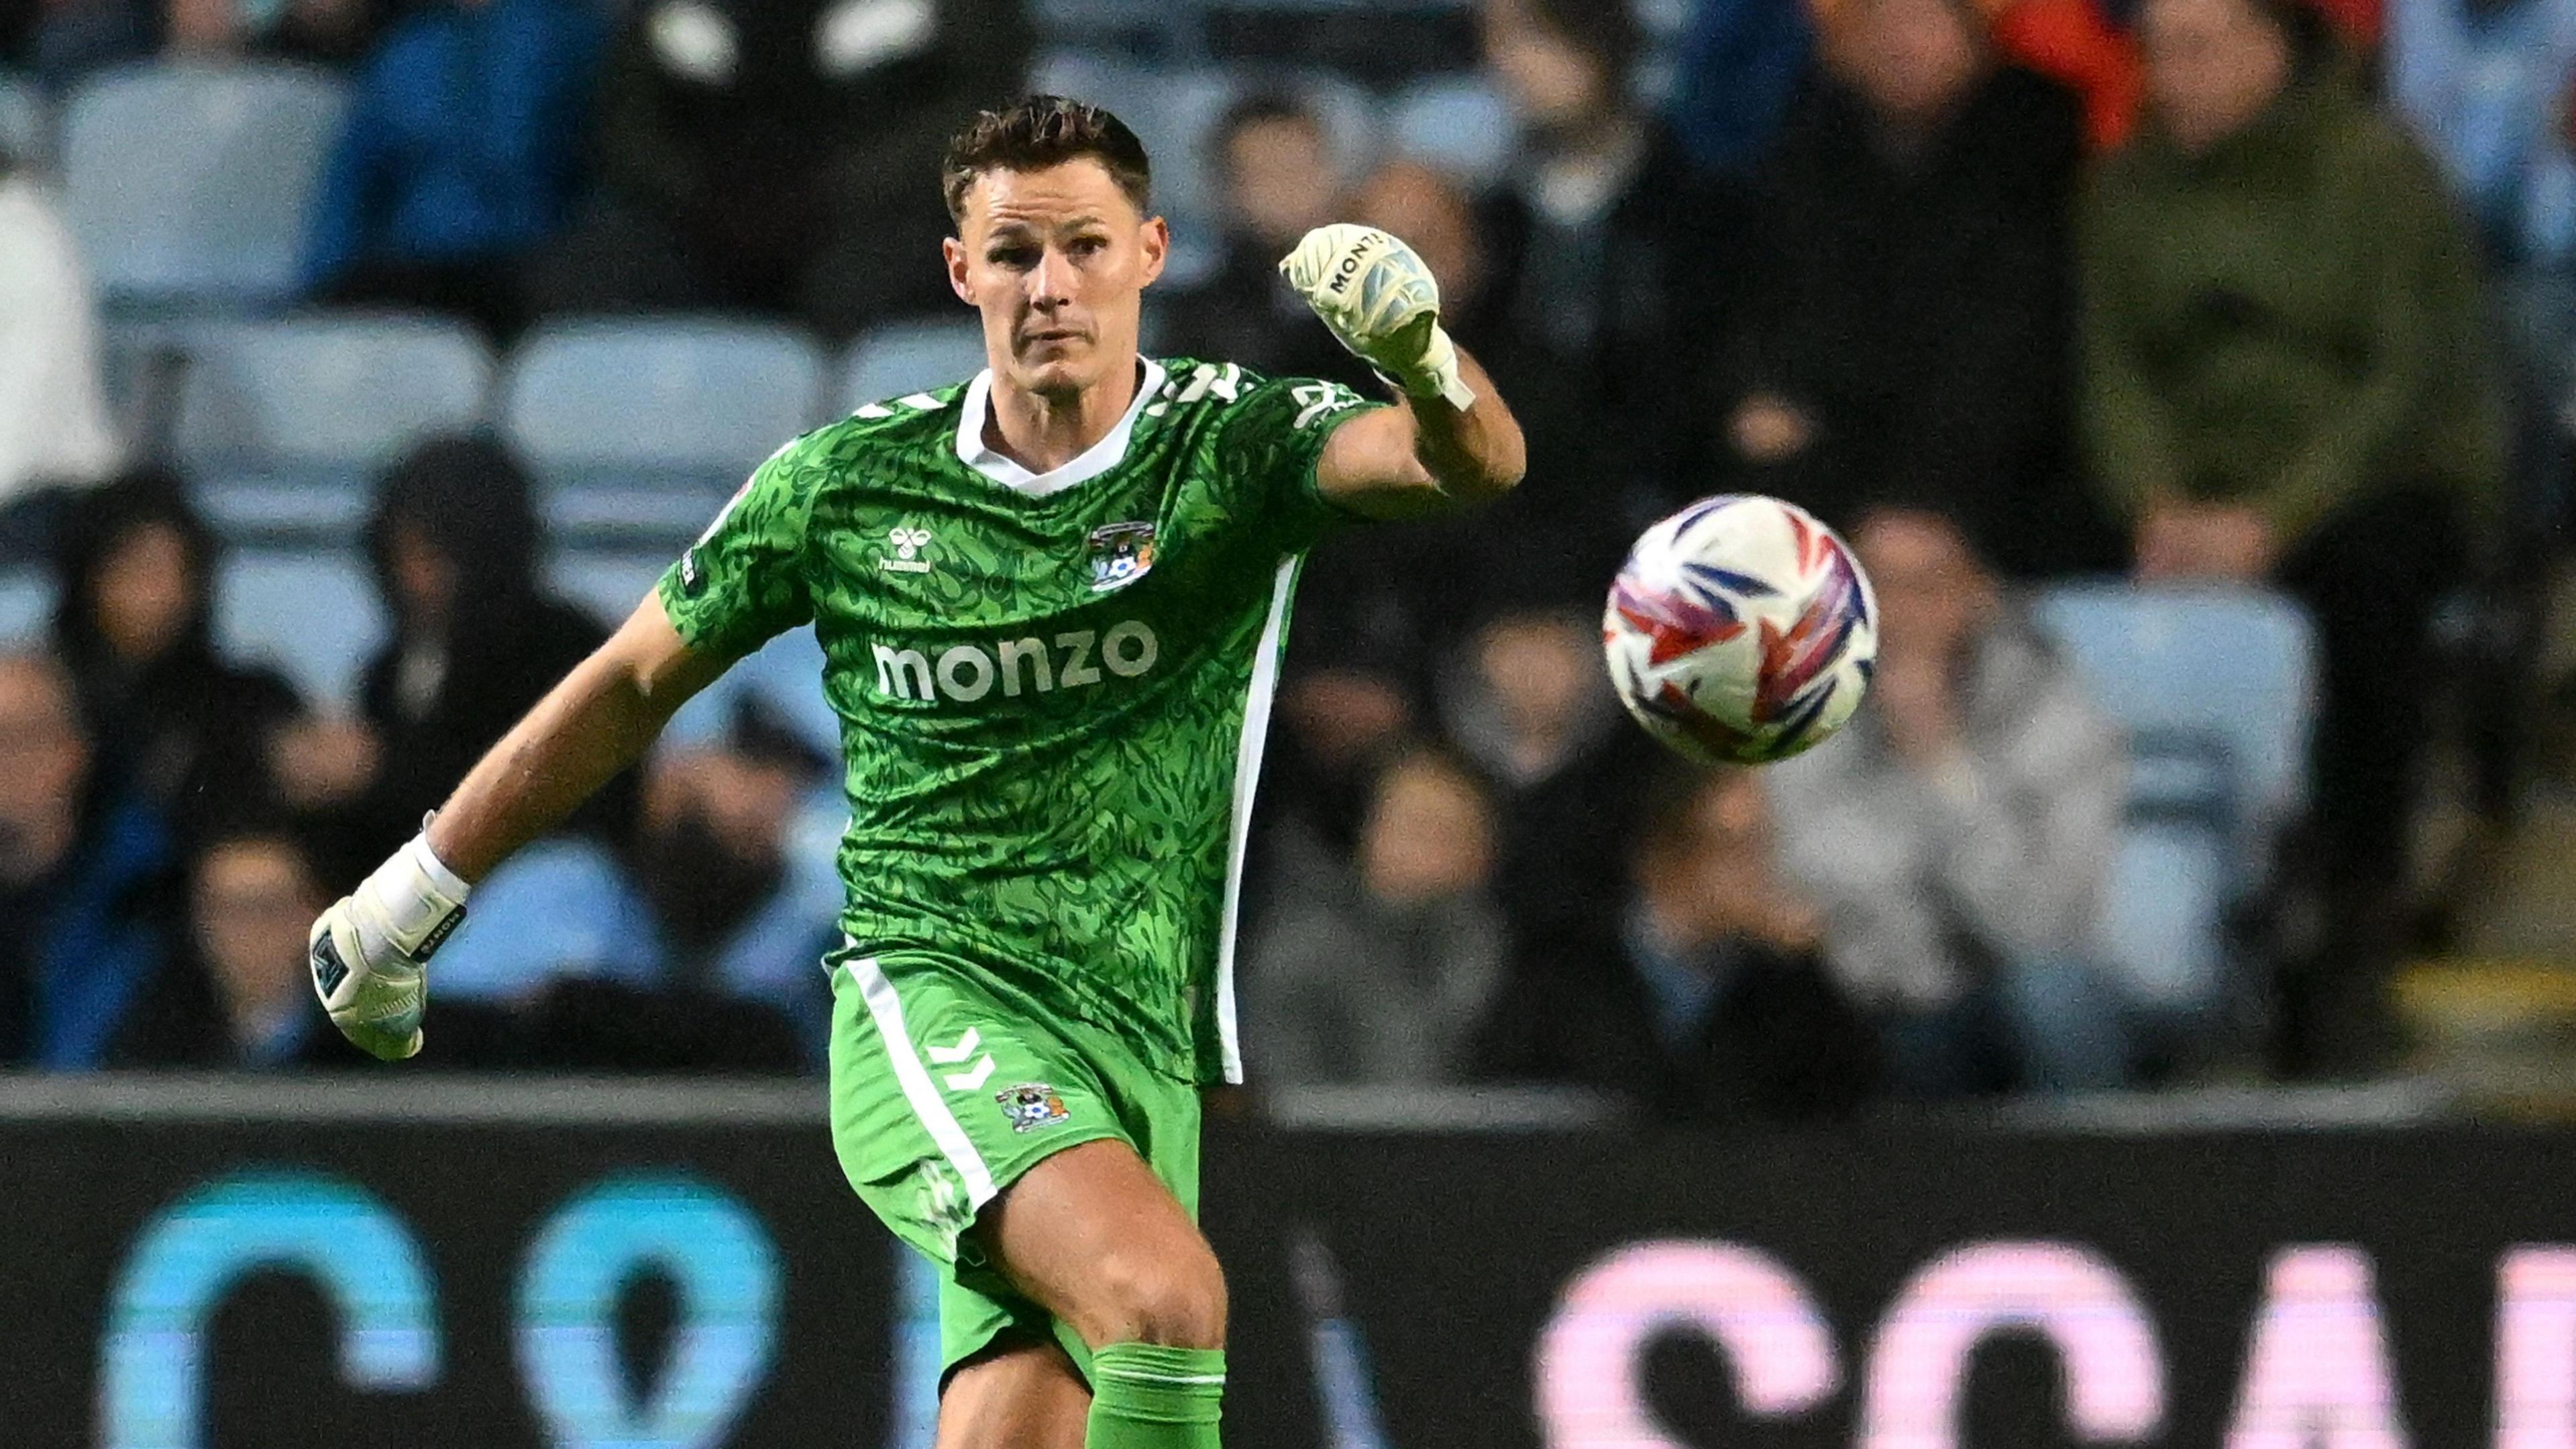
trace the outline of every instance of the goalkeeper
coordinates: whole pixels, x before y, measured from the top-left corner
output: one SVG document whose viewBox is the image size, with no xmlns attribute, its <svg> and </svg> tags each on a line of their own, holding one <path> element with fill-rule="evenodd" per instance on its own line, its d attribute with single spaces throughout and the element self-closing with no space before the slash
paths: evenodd
<svg viewBox="0 0 2576 1449">
<path fill-rule="evenodd" d="M 1340 520 L 1407 517 L 1499 496 L 1524 468 L 1520 430 L 1483 373 L 1440 329 L 1436 288 L 1413 251 L 1381 231 L 1337 225 L 1312 232 L 1281 267 L 1330 330 L 1393 386 L 1385 405 L 1324 382 L 1264 378 L 1224 362 L 1140 357 L 1140 298 L 1165 265 L 1170 234 L 1150 209 L 1148 159 L 1129 128 L 1099 108 L 1044 95 L 977 118 L 951 143 L 942 181 L 957 233 L 943 245 L 952 289 L 980 314 L 989 368 L 970 382 L 877 404 L 789 444 L 765 462 L 608 643 L 563 681 L 475 767 L 421 833 L 314 926 L 314 985 L 341 1031 L 387 1060 L 422 1050 L 427 962 L 464 913 L 470 885 L 640 756 L 680 703 L 770 636 L 811 621 L 827 660 L 824 687 L 841 721 L 851 822 L 840 848 L 845 944 L 824 959 L 834 990 L 830 1098 L 836 1151 L 853 1188 L 892 1229 L 942 1266 L 942 1449 L 1204 1449 L 1215 1444 L 1225 1368 L 1226 1288 L 1196 1221 L 1200 1086 L 1240 1078 L 1231 965 L 1246 826 L 1299 560 Z"/>
</svg>

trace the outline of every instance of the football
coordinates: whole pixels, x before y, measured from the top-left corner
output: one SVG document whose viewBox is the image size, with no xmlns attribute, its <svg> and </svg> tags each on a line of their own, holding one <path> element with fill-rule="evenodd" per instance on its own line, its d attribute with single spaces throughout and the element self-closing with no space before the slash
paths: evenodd
<svg viewBox="0 0 2576 1449">
<path fill-rule="evenodd" d="M 1650 527 L 1637 541 L 1611 587 L 1602 625 L 1608 666 L 1617 694 L 1633 716 L 1666 745 L 1703 764 L 1760 764 L 1788 758 L 1826 739 L 1850 719 L 1867 687 L 1876 649 L 1875 601 L 1868 581 L 1843 539 L 1802 509 L 1770 497 L 1733 495 L 1704 499 Z"/>
</svg>

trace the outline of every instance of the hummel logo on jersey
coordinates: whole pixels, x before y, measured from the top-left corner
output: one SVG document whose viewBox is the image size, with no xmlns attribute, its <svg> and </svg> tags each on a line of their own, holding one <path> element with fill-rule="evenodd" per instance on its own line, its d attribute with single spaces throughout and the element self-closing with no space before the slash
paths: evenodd
<svg viewBox="0 0 2576 1449">
<path fill-rule="evenodd" d="M 922 549 L 930 544 L 931 536 L 926 530 L 899 526 L 888 532 L 888 542 L 896 551 L 893 556 L 880 558 L 879 563 L 882 570 L 925 574 L 932 569 L 931 562 L 919 556 Z"/>
<path fill-rule="evenodd" d="M 1159 657 L 1159 640 L 1144 622 L 1128 619 L 1099 634 L 1089 629 L 1055 634 L 1051 647 L 1038 636 L 1002 641 L 992 651 L 974 643 L 952 646 L 933 659 L 922 651 L 879 644 L 872 647 L 880 693 L 901 700 L 944 698 L 957 703 L 975 703 L 999 688 L 1005 698 L 1101 684 L 1104 674 L 1131 679 L 1150 671 Z"/>
</svg>

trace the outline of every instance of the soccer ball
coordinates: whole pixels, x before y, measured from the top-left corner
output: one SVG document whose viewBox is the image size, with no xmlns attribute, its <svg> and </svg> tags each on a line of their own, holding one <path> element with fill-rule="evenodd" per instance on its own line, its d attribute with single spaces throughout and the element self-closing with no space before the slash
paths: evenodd
<svg viewBox="0 0 2576 1449">
<path fill-rule="evenodd" d="M 1623 705 L 1661 742 L 1702 764 L 1760 764 L 1788 758 L 1824 740 L 1850 719 L 1866 689 L 1876 650 L 1876 610 L 1871 587 L 1843 540 L 1799 507 L 1762 496 L 1730 495 L 1704 499 L 1649 528 L 1636 543 L 1611 589 L 1602 625 L 1609 672 Z"/>
</svg>

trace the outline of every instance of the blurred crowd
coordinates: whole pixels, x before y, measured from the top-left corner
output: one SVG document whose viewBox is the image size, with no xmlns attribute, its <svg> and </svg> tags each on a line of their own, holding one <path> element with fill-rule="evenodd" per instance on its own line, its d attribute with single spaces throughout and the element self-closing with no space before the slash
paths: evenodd
<svg viewBox="0 0 2576 1449">
<path fill-rule="evenodd" d="M 1510 149 L 1486 176 L 1392 145 L 1354 156 L 1313 88 L 1250 77 L 1192 157 L 1213 193 L 1202 267 L 1154 300 L 1159 350 L 1368 384 L 1278 282 L 1272 264 L 1311 225 L 1361 220 L 1409 239 L 1438 276 L 1449 320 L 1528 425 L 1529 482 L 1482 516 L 1349 533 L 1313 559 L 1274 725 L 1239 962 L 1248 1057 L 1271 1086 L 1572 1082 L 1669 1118 L 1822 1119 L 1889 1100 L 2142 1085 L 2225 1072 L 2346 1079 L 2391 1065 L 2390 971 L 2432 928 L 2414 830 L 2430 743 L 2454 735 L 2499 829 L 2524 778 L 2537 598 L 2562 538 L 2576 296 L 2576 0 L 1693 0 L 1652 23 L 1617 0 L 1486 0 L 1455 8 L 1457 47 L 1407 62 L 1481 86 L 1509 115 Z M 96 309 L 40 168 L 0 175 L 0 542 L 50 559 L 58 609 L 42 644 L 0 659 L 0 1061 L 58 1067 L 347 1061 L 304 993 L 302 923 L 385 852 L 605 626 L 542 588 L 530 478 L 488 438 L 427 439 L 379 478 L 364 543 L 390 627 L 349 716 L 209 642 L 216 539 L 150 447 L 119 437 L 100 398 Z M 356 96 L 316 197 L 304 270 L 309 305 L 440 310 L 506 341 L 545 316 L 712 310 L 776 315 L 835 339 L 944 308 L 935 157 L 961 116 L 1024 83 L 1045 7 L 986 0 L 20 0 L 0 4 L 0 58 L 54 86 L 143 57 L 285 56 L 347 70 Z M 830 936 L 827 754 L 748 696 L 477 894 L 476 925 L 441 957 L 429 1059 L 453 1065 L 808 1070 L 820 1059 L 820 947 Z M 2123 577 L 2159 591 L 2257 590 L 2295 605 L 2315 641 L 2303 809 L 2257 823 L 2248 880 L 2219 929 L 2227 969 L 2188 992 L 2138 980 L 2104 938 L 2153 753 L 2032 607 L 2062 580 Z M 1694 497 L 1742 490 L 1793 499 L 1840 527 L 1876 581 L 1885 628 L 1873 692 L 1851 729 L 1808 757 L 1758 773 L 1686 769 L 1624 721 L 1597 660 L 1601 591 L 1637 530 Z"/>
</svg>

